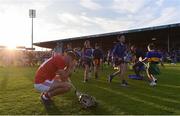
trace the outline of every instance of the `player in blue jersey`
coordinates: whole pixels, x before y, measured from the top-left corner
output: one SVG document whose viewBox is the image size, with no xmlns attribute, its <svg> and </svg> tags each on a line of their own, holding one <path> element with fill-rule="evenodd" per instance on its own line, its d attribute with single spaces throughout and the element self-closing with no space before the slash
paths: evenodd
<svg viewBox="0 0 180 116">
<path fill-rule="evenodd" d="M 108 80 L 110 82 L 112 81 L 113 77 L 115 77 L 117 74 L 120 78 L 121 76 L 122 82 L 121 86 L 122 85 L 123 86 L 127 86 L 128 84 L 126 80 L 125 79 L 125 74 L 127 71 L 127 64 L 125 60 L 126 56 L 127 48 L 125 44 L 125 36 L 123 35 L 119 36 L 118 37 L 118 41 L 113 48 L 112 55 L 113 55 L 113 59 L 115 64 L 118 68 L 118 71 L 114 73 L 109 75 Z"/>
<path fill-rule="evenodd" d="M 144 65 L 140 60 L 144 59 L 146 54 L 145 53 L 142 49 L 139 48 L 134 45 L 131 46 L 131 51 L 133 55 L 133 56 L 132 60 L 134 64 L 133 65 L 133 69 L 137 77 L 142 78 L 143 78 L 143 77 L 140 72 L 145 70 L 144 67 Z"/>
<path fill-rule="evenodd" d="M 160 70 L 158 66 L 158 65 L 160 62 L 163 66 L 162 62 L 161 57 L 162 59 L 162 56 L 159 52 L 155 50 L 155 48 L 154 44 L 149 44 L 148 47 L 148 51 L 146 55 L 146 57 L 141 61 L 143 62 L 147 61 L 148 62 L 147 67 L 147 75 L 150 81 L 150 86 L 155 86 L 157 83 L 157 78 L 156 80 L 155 76 L 160 74 Z"/>
<path fill-rule="evenodd" d="M 84 48 L 82 50 L 82 60 L 84 67 L 84 82 L 87 82 L 89 78 L 90 71 L 91 65 L 92 67 L 93 57 L 93 49 L 91 47 L 89 39 L 88 41 L 87 39 L 84 43 Z"/>
<path fill-rule="evenodd" d="M 95 78 L 96 80 L 99 76 L 99 70 L 101 63 L 102 65 L 103 57 L 103 52 L 100 48 L 100 47 L 96 42 L 95 47 L 95 48 L 93 52 L 93 56 L 94 70 Z"/>
<path fill-rule="evenodd" d="M 66 50 L 65 48 L 64 53 L 66 53 L 70 51 L 73 51 L 72 44 L 70 43 L 69 42 L 66 46 Z"/>
</svg>

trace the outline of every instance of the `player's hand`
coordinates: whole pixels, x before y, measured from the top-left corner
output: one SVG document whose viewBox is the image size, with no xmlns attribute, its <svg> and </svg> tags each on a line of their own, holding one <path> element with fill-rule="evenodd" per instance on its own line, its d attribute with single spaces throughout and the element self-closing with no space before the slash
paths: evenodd
<svg viewBox="0 0 180 116">
<path fill-rule="evenodd" d="M 64 78 L 57 74 L 54 79 L 57 80 L 61 80 L 59 81 L 65 80 L 65 76 Z"/>
<path fill-rule="evenodd" d="M 62 82 L 68 81 L 69 77 L 61 77 L 61 81 L 64 81 Z"/>
<path fill-rule="evenodd" d="M 68 77 L 69 74 L 64 70 L 58 70 L 57 75 L 59 75 L 61 78 Z"/>
<path fill-rule="evenodd" d="M 55 80 L 58 80 L 63 82 L 68 81 L 68 77 L 63 77 L 59 75 L 56 75 L 55 78 Z"/>
</svg>

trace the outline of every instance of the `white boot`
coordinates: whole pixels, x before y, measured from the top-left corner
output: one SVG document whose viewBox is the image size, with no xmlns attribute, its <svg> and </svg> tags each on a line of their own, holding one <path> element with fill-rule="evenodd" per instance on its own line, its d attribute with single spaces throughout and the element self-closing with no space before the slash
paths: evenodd
<svg viewBox="0 0 180 116">
<path fill-rule="evenodd" d="M 150 84 L 150 86 L 156 86 L 157 85 L 153 80 Z"/>
</svg>

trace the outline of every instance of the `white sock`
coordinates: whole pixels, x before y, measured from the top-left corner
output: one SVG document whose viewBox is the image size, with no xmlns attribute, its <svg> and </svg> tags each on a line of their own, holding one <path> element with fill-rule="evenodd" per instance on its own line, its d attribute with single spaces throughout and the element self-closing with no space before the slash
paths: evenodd
<svg viewBox="0 0 180 116">
<path fill-rule="evenodd" d="M 47 100 L 50 99 L 45 96 L 45 95 L 41 96 L 43 97 L 43 99 Z"/>
</svg>

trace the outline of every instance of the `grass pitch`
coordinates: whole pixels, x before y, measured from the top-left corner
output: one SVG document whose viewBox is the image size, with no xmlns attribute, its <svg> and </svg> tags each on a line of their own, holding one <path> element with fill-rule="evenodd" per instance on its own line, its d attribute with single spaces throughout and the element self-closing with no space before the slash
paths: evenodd
<svg viewBox="0 0 180 116">
<path fill-rule="evenodd" d="M 74 73 L 72 77 L 72 81 L 80 91 L 84 92 L 96 97 L 98 103 L 98 107 L 86 110 L 82 109 L 77 100 L 74 94 L 74 90 L 62 96 L 53 97 L 54 103 L 47 108 L 40 102 L 39 98 L 39 94 L 33 87 L 33 81 L 35 72 L 37 67 L 3 67 L 0 68 L 0 114 L 129 114 L 127 115 L 136 114 L 152 114 L 169 114 L 171 115 L 176 114 L 180 114 L 180 93 L 179 95 L 180 87 L 180 65 L 167 65 L 166 67 L 161 69 L 162 74 L 158 77 L 158 83 L 157 87 L 150 87 L 148 82 L 144 80 L 140 80 L 142 81 L 128 79 L 129 87 L 121 87 L 119 78 L 114 78 L 111 84 L 107 83 L 107 75 L 114 71 L 108 67 L 104 67 L 104 71 L 100 73 L 100 78 L 96 80 L 93 78 L 87 83 L 83 83 L 82 80 L 83 74 L 82 70 L 78 70 Z M 129 70 L 128 74 L 133 74 L 133 72 Z"/>
</svg>

